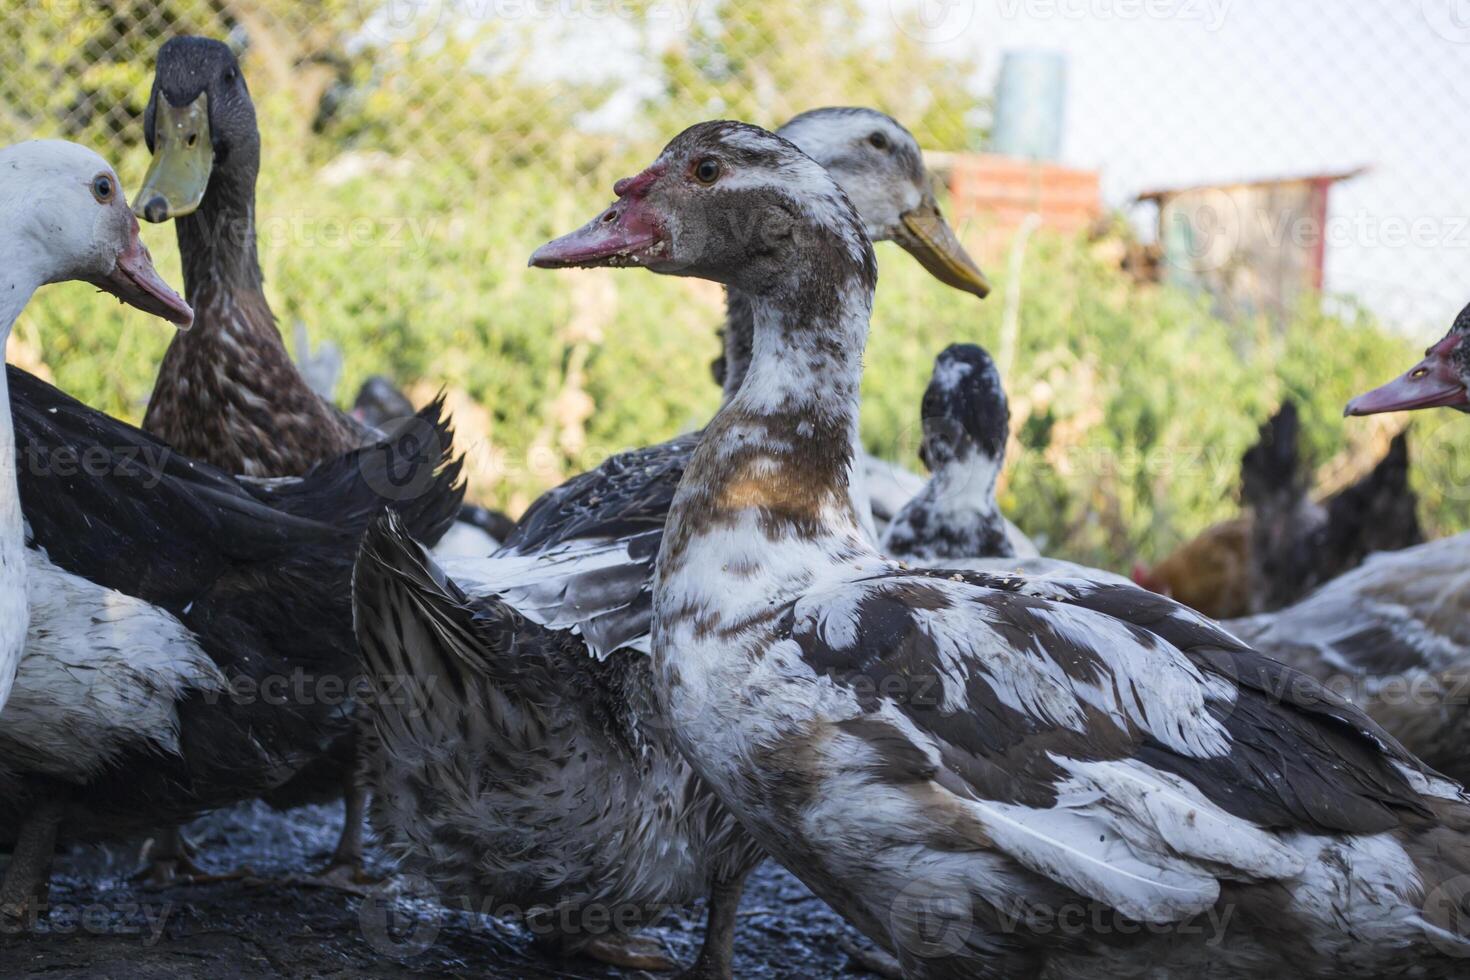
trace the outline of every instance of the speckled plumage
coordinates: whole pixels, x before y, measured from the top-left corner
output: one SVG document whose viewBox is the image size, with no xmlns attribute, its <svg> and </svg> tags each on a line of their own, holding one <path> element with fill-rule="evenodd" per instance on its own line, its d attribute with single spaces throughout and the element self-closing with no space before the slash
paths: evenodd
<svg viewBox="0 0 1470 980">
<path fill-rule="evenodd" d="M 675 498 L 655 582 L 653 652 L 658 693 L 686 758 L 765 848 L 868 935 L 895 952 L 910 978 L 1039 978 L 1305 975 L 1309 977 L 1459 977 L 1470 942 L 1457 904 L 1470 862 L 1470 809 L 1459 788 L 1426 769 L 1361 712 L 1181 606 L 1125 584 L 900 567 L 866 543 L 843 493 L 855 448 L 833 437 L 850 429 L 873 286 L 863 240 L 838 216 L 840 193 L 815 170 L 793 179 L 791 150 L 769 134 L 745 133 L 743 146 L 763 143 L 771 160 L 742 161 L 750 199 L 800 215 L 800 243 L 759 264 L 735 242 L 721 243 L 724 268 L 668 248 L 669 269 L 740 283 L 754 265 L 766 276 L 748 381 L 708 427 Z M 699 210 L 654 185 L 644 212 L 676 211 L 681 233 L 696 241 L 729 225 L 715 202 Z M 1215 915 L 1214 943 L 1200 924 Z"/>
<path fill-rule="evenodd" d="M 358 629 L 369 674 L 382 685 L 372 716 L 375 751 L 368 761 L 372 823 L 404 868 L 430 878 L 446 905 L 493 909 L 525 919 L 538 936 L 573 952 L 592 938 L 645 924 L 672 906 L 686 906 L 725 882 L 740 882 L 762 855 L 697 780 L 656 724 L 645 655 L 623 648 L 602 661 L 588 657 L 583 642 L 567 631 L 541 628 L 495 597 L 472 599 L 457 588 L 396 522 L 383 521 L 370 532 L 355 572 Z M 594 917 L 615 912 L 599 926 Z"/>
<path fill-rule="evenodd" d="M 377 575 L 372 594 L 358 577 L 359 627 L 370 626 L 362 645 L 380 650 L 370 672 L 392 672 L 395 662 L 417 677 L 432 673 L 453 658 L 421 649 L 446 630 L 431 627 L 432 610 L 477 612 L 481 630 L 455 633 L 481 667 L 454 666 L 468 690 L 493 683 L 509 689 L 529 684 L 539 674 L 506 650 L 537 650 L 563 674 L 600 693 L 574 699 L 561 681 L 547 687 L 559 727 L 554 738 L 539 727 L 497 729 L 519 735 L 516 751 L 487 751 L 492 739 L 482 734 L 455 763 L 440 770 L 436 797 L 418 800 L 426 809 L 380 801 L 412 799 L 403 787 L 419 779 L 413 759 L 449 738 L 430 729 L 399 727 L 380 709 L 377 726 L 393 730 L 399 748 L 379 753 L 374 821 L 409 866 L 432 870 L 454 890 L 467 885 L 453 870 L 457 860 L 487 893 L 518 894 L 520 906 L 541 900 L 577 904 L 589 894 L 621 896 L 620 902 L 678 904 L 741 878 L 755 860 L 753 847 L 685 765 L 645 696 L 651 680 L 647 651 L 652 573 L 671 499 L 699 436 L 695 434 L 616 456 L 544 495 L 527 511 L 497 554 L 488 559 L 447 562 L 435 589 L 420 589 L 422 606 L 400 606 L 399 623 L 416 631 L 409 638 L 387 628 L 381 609 L 392 601 Z M 872 226 L 887 237 L 903 210 L 925 194 L 906 162 L 895 175 L 892 162 L 909 158 L 868 143 L 876 125 L 897 142 L 910 137 L 891 119 L 869 110 L 832 110 L 807 115 L 803 124 L 845 153 L 844 170 L 873 185 Z M 540 830 L 537 849 L 522 852 L 498 819 L 444 847 L 426 837 L 424 826 L 463 820 L 464 802 L 506 793 L 530 772 L 529 791 L 504 804 Z M 580 784 L 552 765 L 575 742 L 592 743 L 608 780 L 606 812 L 568 822 L 561 809 L 563 799 L 581 796 Z M 732 286 L 725 345 L 732 366 L 726 384 L 738 388 L 752 325 L 742 319 L 741 289 Z M 610 704 L 623 736 L 609 743 L 588 705 Z M 637 764 L 613 750 L 620 743 L 640 745 Z M 590 654 L 605 661 L 599 668 L 580 663 Z M 485 871 L 497 865 L 507 869 L 502 881 Z M 673 796 L 684 800 L 672 812 L 665 801 Z M 604 847 L 622 869 L 614 874 Z M 686 855 L 671 862 L 668 849 Z"/>
<path fill-rule="evenodd" d="M 145 112 L 144 135 L 151 150 L 154 145 L 154 123 L 159 98 L 181 107 L 207 92 L 214 159 L 207 188 L 197 211 L 175 220 L 187 299 L 196 311 L 194 329 L 173 339 L 161 365 L 142 426 L 181 452 L 229 472 L 253 476 L 293 476 L 370 441 L 370 434 L 314 392 L 293 363 L 265 297 L 256 248 L 255 193 L 260 148 L 253 104 L 233 53 L 222 43 L 202 38 L 182 37 L 165 42 L 159 52 L 153 91 Z"/>
<path fill-rule="evenodd" d="M 920 408 L 924 436 L 919 453 L 932 475 L 924 487 L 894 516 L 879 545 L 884 553 L 907 562 L 928 563 L 970 558 L 1015 557 L 1019 553 L 995 497 L 995 486 L 1004 465 L 1009 416 L 1008 402 L 998 371 L 986 350 L 970 343 L 950 346 L 938 356 Z"/>
</svg>

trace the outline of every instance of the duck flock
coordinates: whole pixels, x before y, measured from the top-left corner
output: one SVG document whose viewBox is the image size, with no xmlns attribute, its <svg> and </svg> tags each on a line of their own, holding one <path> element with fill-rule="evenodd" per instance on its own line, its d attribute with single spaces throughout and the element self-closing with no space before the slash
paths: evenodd
<svg viewBox="0 0 1470 980">
<path fill-rule="evenodd" d="M 706 902 L 706 938 L 684 977 L 730 978 L 742 882 L 761 861 L 776 860 L 883 950 L 874 968 L 906 978 L 1457 977 L 1470 975 L 1470 799 L 1456 780 L 1470 779 L 1466 536 L 1376 554 L 1284 608 L 1222 623 L 1117 575 L 1039 556 L 994 500 L 1008 432 L 1007 400 L 994 362 L 971 343 L 940 351 L 921 408 L 927 481 L 899 478 L 859 448 L 858 395 L 877 272 L 872 242 L 895 240 L 942 284 L 984 298 L 990 286 L 939 214 L 916 141 L 900 123 L 870 108 L 817 108 L 772 132 L 734 121 L 703 122 L 680 133 L 585 226 L 530 252 L 534 268 L 636 267 L 725 286 L 723 405 L 702 430 L 613 457 L 548 492 L 477 551 L 435 549 L 446 535 L 487 525 L 470 510 L 442 403 L 389 423 L 354 419 L 315 394 L 291 362 L 264 297 L 252 223 L 260 141 L 245 77 L 224 43 L 180 37 L 161 46 L 143 131 L 154 162 L 131 208 L 110 165 L 77 144 L 35 140 L 0 150 L 0 319 L 7 334 L 38 287 L 80 279 L 176 326 L 140 431 L 11 366 L 3 376 L 0 454 L 16 463 L 0 480 L 0 841 L 7 850 L 0 915 L 25 927 L 45 908 L 52 857 L 60 843 L 152 838 L 146 872 L 162 883 L 206 879 L 178 828 L 199 814 L 258 797 L 280 808 L 344 797 L 345 827 L 324 880 L 363 889 L 364 825 L 400 867 L 432 882 L 443 901 L 514 910 L 552 955 L 666 969 L 638 931 L 671 908 Z M 1417 367 L 1348 405 L 1348 415 L 1470 405 L 1470 308 Z M 187 303 L 155 273 L 135 216 L 176 224 Z"/>
</svg>

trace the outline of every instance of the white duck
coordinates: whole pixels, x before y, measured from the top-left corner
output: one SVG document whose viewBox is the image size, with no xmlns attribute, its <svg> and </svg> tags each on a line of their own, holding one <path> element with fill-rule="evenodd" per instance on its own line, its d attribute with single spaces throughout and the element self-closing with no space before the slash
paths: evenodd
<svg viewBox="0 0 1470 980">
<path fill-rule="evenodd" d="M 1121 977 L 1307 975 L 1317 977 L 1460 977 L 1470 944 L 1461 898 L 1470 863 L 1470 808 L 1456 787 L 1426 769 L 1360 712 L 1172 601 L 1126 586 L 962 572 L 908 570 L 878 554 L 864 536 L 848 495 L 860 372 L 876 273 L 873 253 L 849 202 L 825 171 L 783 139 L 745 124 L 701 123 L 677 137 L 645 172 L 619 185 L 621 200 L 596 221 L 538 253 L 559 264 L 630 266 L 718 281 L 749 295 L 756 329 L 747 380 L 709 426 L 676 494 L 657 564 L 653 634 L 656 692 L 688 761 L 768 851 L 877 942 L 895 952 L 909 977 Z M 734 238 L 731 226 L 763 231 Z"/>
<path fill-rule="evenodd" d="M 0 149 L 0 349 L 34 292 L 43 285 L 68 280 L 88 281 L 143 310 L 186 327 L 192 322 L 192 310 L 157 276 L 112 167 L 84 147 L 61 141 L 37 140 Z M 0 475 L 0 708 L 10 695 L 28 628 L 24 527 L 14 469 Z M 0 380 L 0 460 L 14 460 L 15 446 L 7 386 Z"/>
<path fill-rule="evenodd" d="M 306 476 L 261 487 L 183 457 L 136 429 L 88 408 L 22 371 L 7 367 L 4 378 L 3 458 L 15 462 L 0 484 L 4 672 L 8 700 L 0 711 L 0 841 L 14 845 L 0 890 L 0 914 L 26 922 L 26 905 L 44 898 L 53 846 L 60 836 L 89 840 L 124 835 L 162 819 L 180 819 L 269 790 L 324 757 L 340 732 L 353 729 L 351 680 L 356 660 L 350 620 L 349 574 L 362 528 L 388 502 L 430 539 L 443 529 L 461 502 L 456 466 L 444 466 L 451 442 L 433 407 L 407 453 L 395 445 L 370 447 L 318 467 Z M 0 288 L 7 331 L 32 290 L 42 283 L 73 276 L 95 282 L 135 305 L 187 325 L 191 311 L 154 273 L 111 170 L 91 152 L 66 143 L 36 142 L 0 150 Z M 310 683 L 310 698 L 274 698 L 261 685 Z M 409 465 L 416 480 L 406 487 L 394 481 Z"/>
</svg>

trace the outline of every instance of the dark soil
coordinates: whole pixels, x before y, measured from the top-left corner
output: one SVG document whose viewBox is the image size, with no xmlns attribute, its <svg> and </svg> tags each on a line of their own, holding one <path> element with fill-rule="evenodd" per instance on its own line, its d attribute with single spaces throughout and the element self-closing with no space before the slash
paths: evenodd
<svg viewBox="0 0 1470 980">
<path fill-rule="evenodd" d="M 0 935 L 0 978 L 183 978 L 474 977 L 480 980 L 560 978 L 647 978 L 659 975 L 621 971 L 588 961 L 550 959 L 531 944 L 529 933 L 516 923 L 447 909 L 422 898 L 411 880 L 391 879 L 382 896 L 367 898 L 288 881 L 324 863 L 340 825 L 340 809 L 307 807 L 283 815 L 253 803 L 203 819 L 188 829 L 205 865 L 213 872 L 249 868 L 252 878 L 155 890 L 129 880 L 139 865 L 137 848 L 78 847 L 58 856 L 48 912 L 29 935 Z M 743 900 L 734 971 L 737 978 L 822 978 L 854 973 L 842 944 L 862 944 L 855 933 L 790 875 L 769 863 L 754 874 Z M 692 963 L 703 933 L 701 908 L 670 915 L 665 924 L 645 931 L 682 965 Z M 373 872 L 386 875 L 389 869 L 379 864 Z"/>
</svg>

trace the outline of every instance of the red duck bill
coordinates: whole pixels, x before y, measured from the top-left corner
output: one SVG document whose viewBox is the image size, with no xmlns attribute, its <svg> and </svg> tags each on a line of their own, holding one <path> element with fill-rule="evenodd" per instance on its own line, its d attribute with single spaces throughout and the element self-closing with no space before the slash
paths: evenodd
<svg viewBox="0 0 1470 980">
<path fill-rule="evenodd" d="M 137 223 L 134 218 L 129 245 L 119 254 L 112 272 L 93 280 L 93 284 L 117 297 L 123 302 L 145 312 L 168 321 L 185 330 L 192 324 L 193 314 L 191 307 L 163 280 L 154 267 L 149 252 L 139 237 Z"/>
<path fill-rule="evenodd" d="M 1348 416 L 1365 416 L 1389 412 L 1425 409 L 1439 407 L 1460 407 L 1470 405 L 1470 395 L 1454 361 L 1453 353 L 1464 337 L 1456 332 L 1429 349 L 1424 360 L 1400 377 L 1351 400 L 1344 411 Z"/>
<path fill-rule="evenodd" d="M 657 225 L 636 202 L 619 201 L 581 228 L 541 246 L 532 254 L 529 264 L 533 267 L 550 269 L 580 267 L 621 267 L 646 266 L 668 257 L 669 243 Z"/>
</svg>

